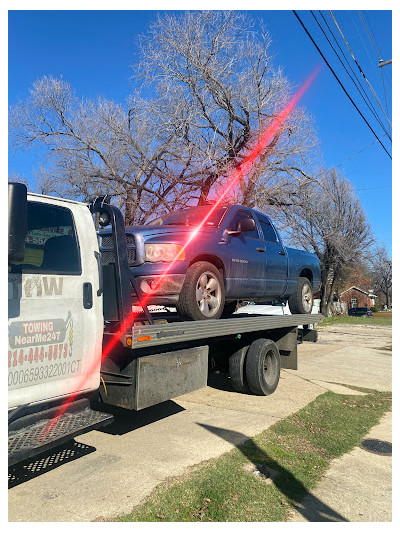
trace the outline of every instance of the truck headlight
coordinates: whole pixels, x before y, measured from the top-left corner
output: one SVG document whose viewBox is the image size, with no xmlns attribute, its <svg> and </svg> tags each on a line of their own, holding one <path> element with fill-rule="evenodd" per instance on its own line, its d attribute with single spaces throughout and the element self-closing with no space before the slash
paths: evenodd
<svg viewBox="0 0 400 533">
<path fill-rule="evenodd" d="M 153 262 L 171 262 L 177 260 L 184 260 L 185 258 L 184 250 L 182 246 L 175 244 L 145 244 L 145 260 Z"/>
</svg>

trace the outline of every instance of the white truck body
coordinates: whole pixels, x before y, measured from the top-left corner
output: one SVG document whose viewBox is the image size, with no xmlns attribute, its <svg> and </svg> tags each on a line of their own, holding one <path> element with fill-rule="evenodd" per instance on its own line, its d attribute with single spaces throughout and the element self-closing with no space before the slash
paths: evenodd
<svg viewBox="0 0 400 533">
<path fill-rule="evenodd" d="M 30 272 L 8 272 L 9 319 L 8 360 L 9 409 L 27 403 L 47 401 L 83 391 L 95 390 L 99 387 L 103 324 L 101 296 L 97 296 L 98 278 L 98 268 L 95 254 L 98 250 L 97 238 L 91 214 L 86 204 L 38 195 L 28 194 L 28 202 L 42 205 L 44 215 L 48 205 L 54 213 L 54 207 L 60 207 L 62 215 L 69 211 L 73 228 L 64 225 L 64 215 L 59 224 L 55 217 L 51 226 L 45 221 L 46 227 L 30 230 L 26 240 L 32 242 L 32 250 L 40 255 L 45 247 L 47 239 L 70 232 L 77 241 L 81 271 L 68 274 L 61 268 L 41 268 L 37 266 L 41 258 L 34 258 L 37 269 Z M 93 306 L 89 309 L 83 309 L 82 300 L 84 283 L 91 283 L 93 289 Z"/>
</svg>

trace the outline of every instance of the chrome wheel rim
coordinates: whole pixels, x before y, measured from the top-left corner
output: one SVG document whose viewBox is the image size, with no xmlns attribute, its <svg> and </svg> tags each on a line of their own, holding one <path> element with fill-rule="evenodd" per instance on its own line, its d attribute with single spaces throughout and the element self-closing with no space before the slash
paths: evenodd
<svg viewBox="0 0 400 533">
<path fill-rule="evenodd" d="M 313 297 L 311 289 L 309 285 L 305 284 L 302 289 L 302 298 L 303 306 L 306 312 L 310 312 L 312 308 L 313 301 Z"/>
<path fill-rule="evenodd" d="M 202 273 L 197 282 L 196 287 L 196 299 L 199 309 L 203 316 L 210 317 L 214 316 L 220 308 L 222 299 L 222 292 L 220 284 L 216 276 L 211 271 L 207 271 Z"/>
</svg>

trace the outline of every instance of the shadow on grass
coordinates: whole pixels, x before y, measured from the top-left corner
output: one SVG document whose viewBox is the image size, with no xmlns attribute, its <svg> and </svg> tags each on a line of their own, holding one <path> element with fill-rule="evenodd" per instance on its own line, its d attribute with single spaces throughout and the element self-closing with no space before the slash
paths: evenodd
<svg viewBox="0 0 400 533">
<path fill-rule="evenodd" d="M 255 444 L 253 440 L 242 433 L 218 427 L 211 426 L 204 424 L 198 424 L 202 427 L 223 439 L 232 444 L 252 463 L 265 465 L 266 469 L 270 468 L 276 471 L 277 475 L 272 480 L 275 485 L 286 497 L 290 499 L 293 507 L 309 522 L 349 522 L 343 516 L 310 493 L 303 484 L 286 469 L 270 457 L 259 447 Z"/>
</svg>

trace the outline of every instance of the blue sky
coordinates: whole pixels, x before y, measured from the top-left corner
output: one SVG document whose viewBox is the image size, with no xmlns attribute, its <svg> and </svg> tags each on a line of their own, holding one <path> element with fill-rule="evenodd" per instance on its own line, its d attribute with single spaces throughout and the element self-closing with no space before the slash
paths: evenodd
<svg viewBox="0 0 400 533">
<path fill-rule="evenodd" d="M 129 94 L 133 72 L 130 67 L 136 60 L 136 46 L 138 33 L 144 33 L 157 11 L 93 11 L 9 11 L 9 105 L 26 96 L 34 80 L 46 75 L 61 76 L 73 86 L 79 95 L 86 97 L 104 96 L 122 103 Z M 314 117 L 324 159 L 327 166 L 338 166 L 366 147 L 364 151 L 338 168 L 354 184 L 377 239 L 384 242 L 391 252 L 391 161 L 378 142 L 373 143 L 375 138 L 344 93 L 328 68 L 324 65 L 316 80 L 301 100 L 301 105 L 305 106 Z M 293 84 L 300 85 L 322 61 L 319 54 L 292 12 L 278 11 L 251 11 L 252 15 L 262 19 L 272 38 L 272 49 L 275 66 L 280 65 Z M 377 54 L 357 11 L 334 11 L 335 16 L 359 63 L 385 109 L 385 98 Z M 309 11 L 299 11 L 298 13 L 344 85 L 379 137 L 385 132 L 363 103 L 359 94 L 338 60 Z M 391 11 L 361 11 L 383 60 L 392 59 Z M 32 182 L 33 172 L 39 161 L 36 152 L 9 155 L 9 173 L 15 172 Z M 383 67 L 390 118 L 392 93 L 391 86 L 392 65 Z M 362 80 L 363 86 L 386 128 L 388 124 L 366 83 Z M 322 11 L 333 31 L 335 25 L 328 11 Z M 343 50 L 347 50 L 344 41 L 336 31 L 335 35 Z M 382 140 L 390 154 L 392 145 L 385 136 Z M 357 68 L 350 55 L 346 53 L 353 70 Z M 323 25 L 320 13 L 315 13 Z"/>
</svg>

